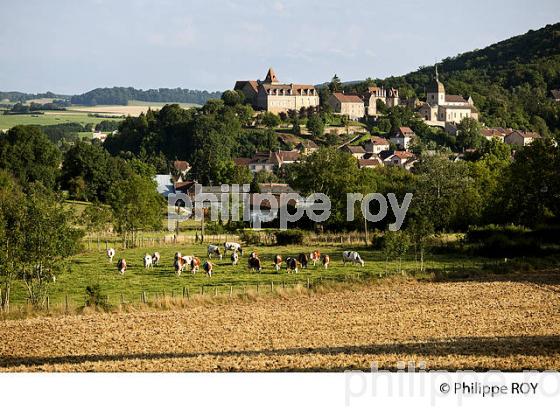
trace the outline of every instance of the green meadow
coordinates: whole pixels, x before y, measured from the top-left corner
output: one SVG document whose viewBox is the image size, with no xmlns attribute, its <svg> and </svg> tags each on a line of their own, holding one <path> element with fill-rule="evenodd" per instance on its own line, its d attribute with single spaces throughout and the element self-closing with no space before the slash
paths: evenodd
<svg viewBox="0 0 560 410">
<path fill-rule="evenodd" d="M 196 255 L 203 263 L 207 258 L 207 244 L 161 244 L 148 247 L 129 249 L 116 249 L 116 255 L 111 264 L 107 257 L 103 242 L 99 250 L 96 243 L 94 249 L 70 258 L 67 272 L 58 276 L 48 289 L 50 304 L 64 304 L 67 297 L 71 307 L 83 306 L 86 294 L 85 290 L 88 285 L 99 284 L 103 294 L 108 296 L 110 304 L 129 303 L 140 303 L 144 291 L 150 301 L 155 297 L 205 294 L 209 295 L 249 292 L 268 292 L 279 287 L 307 286 L 332 281 L 376 280 L 397 274 L 399 267 L 399 261 L 386 262 L 382 252 L 354 245 L 322 246 L 246 246 L 237 266 L 231 264 L 230 253 L 221 260 L 213 257 L 214 271 L 212 277 L 208 277 L 201 269 L 194 275 L 187 270 L 177 277 L 173 267 L 175 253 L 180 251 L 182 255 Z M 487 260 L 468 258 L 456 255 L 431 255 L 425 263 L 426 271 L 418 275 L 418 263 L 414 261 L 414 255 L 410 254 L 402 260 L 401 269 L 407 274 L 427 278 L 435 271 L 458 269 L 480 269 Z M 281 271 L 276 272 L 273 265 L 273 257 L 279 253 L 284 259 L 289 256 L 296 257 L 300 252 L 309 253 L 316 248 L 323 254 L 329 254 L 332 260 L 327 270 L 319 263 L 306 269 L 300 269 L 298 273 L 287 273 L 284 262 Z M 343 250 L 358 250 L 365 261 L 365 266 L 347 264 L 343 266 L 342 255 Z M 11 300 L 13 305 L 26 304 L 27 296 L 23 283 L 17 282 L 13 287 Z M 253 251 L 257 251 L 262 265 L 262 272 L 251 272 L 247 267 L 248 254 Z M 143 255 L 150 253 L 159 252 L 162 260 L 159 265 L 147 270 L 143 265 Z M 116 265 L 120 258 L 126 258 L 128 268 L 124 276 L 118 273 Z"/>
</svg>

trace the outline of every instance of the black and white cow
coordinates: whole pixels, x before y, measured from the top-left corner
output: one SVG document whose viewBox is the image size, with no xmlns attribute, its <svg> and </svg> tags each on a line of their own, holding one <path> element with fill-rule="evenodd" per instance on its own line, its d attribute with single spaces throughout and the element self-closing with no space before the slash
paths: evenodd
<svg viewBox="0 0 560 410">
<path fill-rule="evenodd" d="M 344 251 L 343 254 L 343 263 L 345 266 L 346 262 L 350 262 L 353 264 L 361 264 L 361 266 L 364 266 L 364 262 L 358 252 L 354 251 Z"/>
</svg>

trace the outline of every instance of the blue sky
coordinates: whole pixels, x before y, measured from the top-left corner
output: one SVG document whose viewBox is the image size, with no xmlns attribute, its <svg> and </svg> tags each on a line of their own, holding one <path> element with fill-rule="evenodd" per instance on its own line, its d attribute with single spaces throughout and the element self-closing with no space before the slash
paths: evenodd
<svg viewBox="0 0 560 410">
<path fill-rule="evenodd" d="M 0 0 L 0 90 L 7 91 L 79 93 L 98 87 L 129 86 L 140 88 L 177 87 L 214 90 L 232 88 L 235 80 L 263 78 L 269 65 L 274 67 L 280 81 L 314 83 L 326 82 L 336 72 L 343 81 L 403 74 L 447 57 L 487 45 L 560 20 L 560 1 L 556 0 L 431 0 L 368 0 L 345 1 L 315 0 L 171 0 L 159 1 L 137 0 L 86 0 L 16 1 Z"/>
</svg>

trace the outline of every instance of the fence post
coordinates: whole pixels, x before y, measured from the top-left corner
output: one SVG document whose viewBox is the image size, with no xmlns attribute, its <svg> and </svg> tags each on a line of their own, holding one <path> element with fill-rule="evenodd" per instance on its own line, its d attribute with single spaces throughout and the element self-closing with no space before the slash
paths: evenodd
<svg viewBox="0 0 560 410">
<path fill-rule="evenodd" d="M 47 294 L 46 301 L 46 306 L 48 312 L 50 308 L 50 298 Z"/>
<path fill-rule="evenodd" d="M 121 305 L 124 305 L 124 297 L 122 293 L 120 295 L 120 301 Z"/>
<path fill-rule="evenodd" d="M 182 296 L 184 300 L 186 293 L 185 287 L 183 287 L 182 292 Z"/>
<path fill-rule="evenodd" d="M 307 288 L 309 291 L 310 287 L 310 280 L 311 279 L 307 278 Z"/>
<path fill-rule="evenodd" d="M 258 295 L 259 292 L 259 284 L 257 281 L 256 286 L 256 291 Z"/>
<path fill-rule="evenodd" d="M 69 295 L 65 294 L 65 312 L 68 313 L 68 296 Z"/>
<path fill-rule="evenodd" d="M 201 295 L 205 294 L 204 293 L 204 285 L 201 285 Z"/>
<path fill-rule="evenodd" d="M 274 284 L 272 280 L 270 285 L 271 291 L 272 294 L 274 290 Z"/>
<path fill-rule="evenodd" d="M 230 299 L 232 297 L 233 291 L 233 287 L 234 286 L 230 285 L 230 290 L 229 295 L 230 293 Z"/>
<path fill-rule="evenodd" d="M 215 289 L 214 296 L 218 296 L 218 286 L 215 286 Z"/>
</svg>

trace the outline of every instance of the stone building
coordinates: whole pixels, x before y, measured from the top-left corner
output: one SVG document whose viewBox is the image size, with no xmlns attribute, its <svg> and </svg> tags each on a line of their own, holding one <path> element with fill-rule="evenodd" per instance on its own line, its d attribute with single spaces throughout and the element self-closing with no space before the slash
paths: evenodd
<svg viewBox="0 0 560 410">
<path fill-rule="evenodd" d="M 334 113 L 341 115 L 347 115 L 351 119 L 359 119 L 365 116 L 365 108 L 364 101 L 357 95 L 338 93 L 334 93 L 330 95 L 327 102 L 332 109 Z"/>
<path fill-rule="evenodd" d="M 313 85 L 288 83 L 281 83 L 278 79 L 273 69 L 269 68 L 266 77 L 263 81 L 258 80 L 240 81 L 236 82 L 234 89 L 242 92 L 245 96 L 246 101 L 250 103 L 257 109 L 272 112 L 276 114 L 290 110 L 299 110 L 300 108 L 315 107 L 319 106 L 319 95 Z"/>
<path fill-rule="evenodd" d="M 452 95 L 446 94 L 444 85 L 439 80 L 437 66 L 435 67 L 435 75 L 432 81 L 427 88 L 427 95 L 426 102 L 422 104 L 418 111 L 421 116 L 426 122 L 430 122 L 435 125 L 445 126 L 446 123 L 460 123 L 463 118 L 469 117 L 478 120 L 478 111 L 475 107 L 471 96 L 467 99 L 459 95 Z"/>
<path fill-rule="evenodd" d="M 364 101 L 367 115 L 372 116 L 377 115 L 377 101 L 379 100 L 386 104 L 388 108 L 389 107 L 393 107 L 399 105 L 400 102 L 398 89 L 392 88 L 386 89 L 383 87 L 372 86 L 368 88 L 367 92 L 361 95 L 362 100 Z"/>
</svg>

